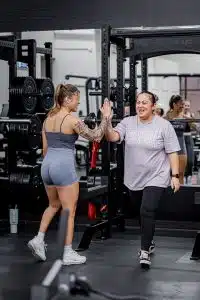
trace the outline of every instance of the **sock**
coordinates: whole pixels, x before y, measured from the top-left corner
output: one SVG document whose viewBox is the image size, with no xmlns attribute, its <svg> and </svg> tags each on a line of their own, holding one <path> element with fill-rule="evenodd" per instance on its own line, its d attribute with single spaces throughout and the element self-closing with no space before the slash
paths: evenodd
<svg viewBox="0 0 200 300">
<path fill-rule="evenodd" d="M 45 235 L 46 234 L 42 232 L 38 232 L 37 238 L 42 241 L 44 240 Z"/>
<path fill-rule="evenodd" d="M 65 245 L 64 248 L 64 253 L 65 253 L 71 250 L 72 249 L 72 245 L 71 244 L 69 245 Z"/>
</svg>

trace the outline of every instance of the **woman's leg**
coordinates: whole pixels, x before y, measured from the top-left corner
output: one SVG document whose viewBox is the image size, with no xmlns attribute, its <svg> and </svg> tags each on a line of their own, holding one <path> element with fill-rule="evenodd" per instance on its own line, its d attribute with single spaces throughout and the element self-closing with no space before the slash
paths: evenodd
<svg viewBox="0 0 200 300">
<path fill-rule="evenodd" d="M 49 205 L 45 210 L 42 216 L 42 218 L 40 224 L 39 231 L 36 237 L 34 237 L 30 242 L 29 240 L 28 246 L 32 251 L 35 257 L 36 257 L 40 260 L 46 261 L 46 251 L 44 241 L 45 234 L 51 221 L 60 208 L 61 206 L 56 187 L 52 186 L 47 186 L 45 187 L 49 201 Z"/>
<path fill-rule="evenodd" d="M 180 184 L 184 184 L 184 179 L 185 171 L 187 164 L 187 155 L 183 154 L 180 154 L 179 157 L 179 176 Z"/>
<path fill-rule="evenodd" d="M 39 230 L 40 233 L 45 233 L 47 230 L 49 225 L 54 217 L 61 207 L 61 203 L 59 199 L 56 187 L 50 186 L 45 186 L 46 190 L 49 201 L 49 205 L 45 210 L 42 216 L 42 217 Z"/>
<path fill-rule="evenodd" d="M 140 211 L 141 203 L 142 199 L 143 191 L 144 190 L 134 191 L 129 190 L 130 197 L 131 203 L 131 207 L 134 213 L 134 217 L 138 218 L 138 221 L 140 226 L 141 228 L 141 225 Z"/>
<path fill-rule="evenodd" d="M 141 250 L 140 263 L 146 265 L 150 265 L 149 249 L 151 245 L 154 236 L 155 228 L 155 219 L 156 213 L 159 203 L 160 200 L 164 191 L 164 188 L 152 186 L 151 186 L 144 188 L 143 193 L 142 202 L 140 211 L 141 219 Z"/>
<path fill-rule="evenodd" d="M 67 245 L 71 245 L 72 243 L 74 231 L 74 221 L 77 203 L 79 192 L 79 183 L 77 182 L 69 186 L 63 187 L 57 187 L 57 189 L 59 197 L 61 203 L 62 209 L 67 209 L 69 210 L 68 229 L 67 235 L 65 243 Z"/>
<path fill-rule="evenodd" d="M 74 221 L 79 193 L 79 183 L 77 182 L 73 184 L 72 185 L 63 187 L 64 186 L 57 187 L 57 189 L 60 201 L 63 209 L 68 209 L 69 211 L 68 227 L 67 234 L 65 242 L 65 247 L 64 251 L 63 264 L 66 265 L 77 264 L 81 264 L 86 262 L 86 258 L 87 257 L 78 255 L 79 254 L 72 250 L 72 244 L 74 232 Z"/>
</svg>

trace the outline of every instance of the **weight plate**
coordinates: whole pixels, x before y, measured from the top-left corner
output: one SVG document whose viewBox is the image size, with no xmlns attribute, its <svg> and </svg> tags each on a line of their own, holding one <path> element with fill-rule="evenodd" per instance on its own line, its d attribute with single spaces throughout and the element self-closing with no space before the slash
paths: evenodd
<svg viewBox="0 0 200 300">
<path fill-rule="evenodd" d="M 33 78 L 29 76 L 25 78 L 24 83 L 22 89 L 22 96 L 24 109 L 26 113 L 30 113 L 30 114 L 34 113 L 36 108 L 37 102 L 37 95 L 36 97 L 37 91 L 37 86 L 35 81 L 34 78 Z"/>
<path fill-rule="evenodd" d="M 12 79 L 10 86 L 11 86 L 9 90 L 9 117 L 14 117 L 19 114 L 24 113 L 32 114 L 36 112 L 35 111 L 37 104 L 37 86 L 34 78 L 30 76 L 26 77 L 16 77 Z"/>
<path fill-rule="evenodd" d="M 23 173 L 23 184 L 25 185 L 29 185 L 31 181 L 31 175 L 28 173 Z"/>
<path fill-rule="evenodd" d="M 54 86 L 52 80 L 47 78 L 48 79 L 43 79 L 43 80 L 40 87 L 40 98 L 42 110 L 43 108 L 46 113 L 48 111 L 53 107 L 54 103 Z"/>
</svg>

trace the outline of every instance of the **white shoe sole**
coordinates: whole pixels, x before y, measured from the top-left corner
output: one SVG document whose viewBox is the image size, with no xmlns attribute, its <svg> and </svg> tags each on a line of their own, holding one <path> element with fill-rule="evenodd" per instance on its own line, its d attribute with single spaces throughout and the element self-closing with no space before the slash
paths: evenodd
<svg viewBox="0 0 200 300">
<path fill-rule="evenodd" d="M 46 261 L 46 257 L 45 259 L 41 257 L 41 256 L 36 253 L 34 246 L 30 241 L 27 245 L 28 247 L 31 251 L 33 255 L 37 260 L 42 261 Z"/>
<path fill-rule="evenodd" d="M 66 262 L 68 261 L 63 261 L 63 265 L 67 266 L 72 265 L 78 265 L 86 263 L 86 258 L 85 260 L 80 262 L 81 261 L 70 261 Z"/>
</svg>

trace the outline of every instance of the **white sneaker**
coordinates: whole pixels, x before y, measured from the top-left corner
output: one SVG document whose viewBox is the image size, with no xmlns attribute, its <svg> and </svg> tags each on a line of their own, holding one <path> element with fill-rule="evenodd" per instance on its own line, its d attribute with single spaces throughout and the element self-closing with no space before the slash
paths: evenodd
<svg viewBox="0 0 200 300">
<path fill-rule="evenodd" d="M 79 255 L 77 252 L 72 249 L 70 249 L 64 253 L 63 258 L 63 265 L 67 265 L 84 264 L 86 261 L 86 257 L 84 256 Z"/>
<path fill-rule="evenodd" d="M 147 268 L 145 267 L 150 267 L 151 263 L 150 259 L 150 255 L 149 252 L 142 250 L 141 249 L 140 258 L 139 256 L 140 262 L 141 267 Z"/>
<path fill-rule="evenodd" d="M 155 253 L 155 243 L 156 242 L 152 241 L 150 246 L 149 249 L 149 253 L 150 255 Z M 138 253 L 138 256 L 142 255 L 141 254 L 141 249 Z"/>
<path fill-rule="evenodd" d="M 155 242 L 152 240 L 151 244 L 149 248 L 149 254 L 153 254 L 155 251 Z"/>
<path fill-rule="evenodd" d="M 39 239 L 37 236 L 35 237 L 27 243 L 28 247 L 32 252 L 32 253 L 37 259 L 41 261 L 45 261 L 46 259 L 46 252 L 47 248 L 46 250 L 47 245 L 45 244 L 43 240 Z"/>
</svg>

